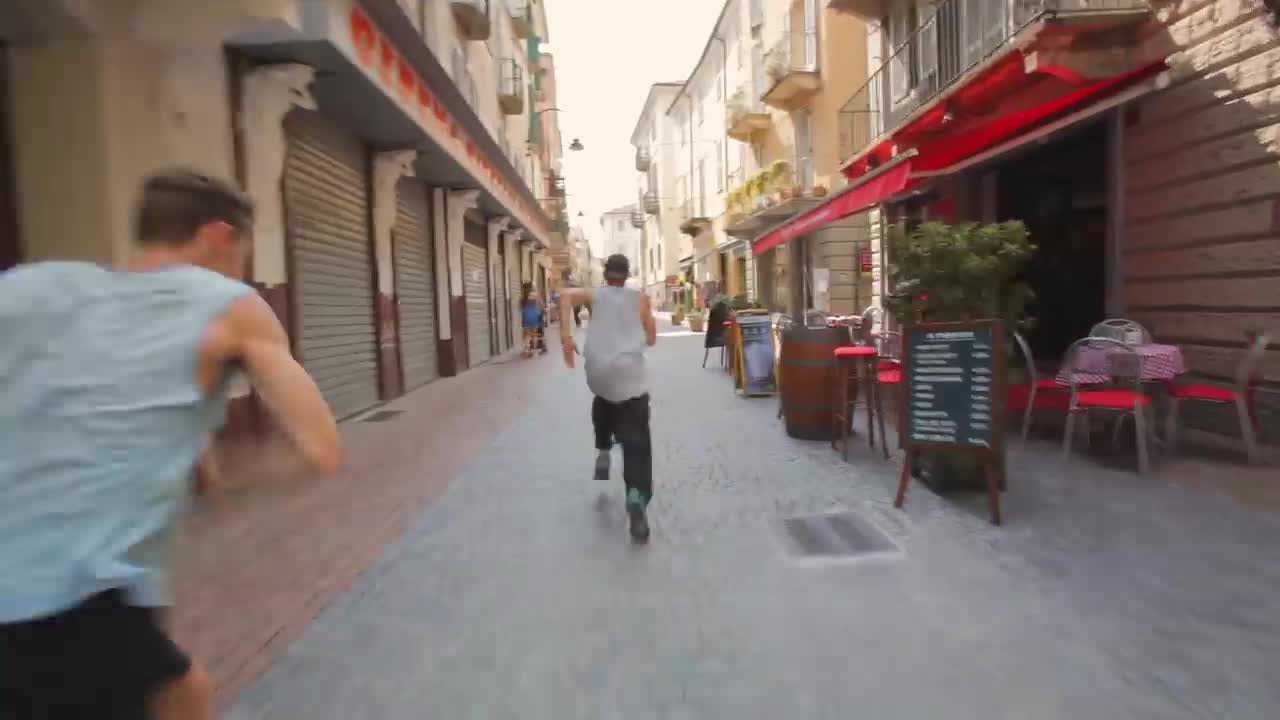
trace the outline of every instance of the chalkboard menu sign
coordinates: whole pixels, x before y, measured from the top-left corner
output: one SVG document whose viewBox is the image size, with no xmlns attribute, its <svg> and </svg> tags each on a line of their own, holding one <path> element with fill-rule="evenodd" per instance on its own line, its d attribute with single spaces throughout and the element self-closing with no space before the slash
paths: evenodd
<svg viewBox="0 0 1280 720">
<path fill-rule="evenodd" d="M 736 315 L 738 346 L 736 350 L 739 357 L 742 377 L 742 394 L 746 396 L 772 395 L 776 393 L 776 384 L 774 368 L 775 354 L 770 314 L 762 312 L 757 314 L 743 312 Z"/>
<path fill-rule="evenodd" d="M 958 323 L 928 323 L 909 326 L 903 331 L 901 438 L 907 456 L 895 503 L 898 508 L 903 505 L 913 457 L 918 450 L 971 453 L 978 456 L 985 465 L 993 522 L 1000 524 L 998 480 L 1004 471 L 1004 341 L 1002 323 L 994 320 Z"/>
<path fill-rule="evenodd" d="M 968 330 L 946 330 L 914 327 L 903 336 L 910 364 L 906 374 L 907 404 L 905 418 L 910 440 L 919 443 L 937 443 L 990 449 L 994 443 L 993 426 L 992 385 L 996 372 L 991 328 L 985 327 Z"/>
</svg>

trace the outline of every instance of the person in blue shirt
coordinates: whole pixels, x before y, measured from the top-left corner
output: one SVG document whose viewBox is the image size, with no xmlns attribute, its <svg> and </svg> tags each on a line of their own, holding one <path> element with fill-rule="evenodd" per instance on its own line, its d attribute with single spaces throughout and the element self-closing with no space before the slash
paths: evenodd
<svg viewBox="0 0 1280 720">
<path fill-rule="evenodd" d="M 544 315 L 542 305 L 538 301 L 536 293 L 530 288 L 526 288 L 524 297 L 521 304 L 521 313 L 523 330 L 524 350 L 524 357 L 531 357 L 538 346 L 543 326 L 543 319 Z"/>
<path fill-rule="evenodd" d="M 253 204 L 231 185 L 191 171 L 172 171 L 147 178 L 134 217 L 136 252 L 121 268 L 108 268 L 85 262 L 45 262 L 17 267 L 0 275 L 0 569 L 0 717 L 9 720 L 76 720 L 153 717 L 162 720 L 210 720 L 214 714 L 213 687 L 203 667 L 176 645 L 165 628 L 178 519 L 187 496 L 192 468 L 225 417 L 230 376 L 243 370 L 290 442 L 286 456 L 329 475 L 336 471 L 341 450 L 335 421 L 315 383 L 291 355 L 288 336 L 265 301 L 240 279 L 252 247 Z"/>
</svg>

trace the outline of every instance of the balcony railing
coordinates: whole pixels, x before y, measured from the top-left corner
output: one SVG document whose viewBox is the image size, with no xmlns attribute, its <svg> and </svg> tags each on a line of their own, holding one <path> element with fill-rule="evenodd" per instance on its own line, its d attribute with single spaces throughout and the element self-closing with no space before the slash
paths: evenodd
<svg viewBox="0 0 1280 720">
<path fill-rule="evenodd" d="M 660 210 L 660 199 L 655 191 L 650 191 L 643 194 L 642 199 L 642 204 L 644 212 L 655 215 L 659 214 Z"/>
<path fill-rule="evenodd" d="M 562 198 L 566 197 L 565 178 L 553 172 L 550 176 L 550 197 L 555 198 Z"/>
<path fill-rule="evenodd" d="M 766 72 L 770 79 L 770 86 L 762 98 L 768 105 L 785 110 L 793 110 L 802 106 L 820 87 L 817 38 L 817 30 L 791 30 L 769 51 L 766 61 Z"/>
<path fill-rule="evenodd" d="M 491 30 L 488 0 L 451 0 L 452 11 L 462 34 L 468 40 L 479 41 L 488 40 Z"/>
<path fill-rule="evenodd" d="M 650 149 L 646 146 L 637 146 L 635 150 L 635 155 L 634 166 L 636 171 L 641 172 L 648 172 L 651 165 L 652 158 Z"/>
<path fill-rule="evenodd" d="M 745 87 L 735 92 L 726 103 L 726 135 L 742 142 L 751 142 L 758 132 L 768 129 L 771 122 L 771 117 L 760 99 L 752 96 Z"/>
<path fill-rule="evenodd" d="M 530 3 L 529 0 L 506 0 L 508 12 L 510 14 L 515 34 L 518 38 L 527 39 L 532 31 L 532 23 Z"/>
<path fill-rule="evenodd" d="M 942 0 L 935 5 L 936 10 L 899 44 L 839 112 L 842 157 L 847 158 L 859 152 L 886 132 L 895 129 L 913 113 L 939 96 L 964 75 L 1007 47 L 1013 36 L 1030 24 L 1046 17 L 1085 14 L 1130 14 L 1149 11 L 1142 0 Z"/>
<path fill-rule="evenodd" d="M 644 227 L 646 221 L 646 217 L 643 211 L 639 210 L 631 211 L 630 217 L 630 221 L 633 228 L 640 229 Z"/>
<path fill-rule="evenodd" d="M 499 65 L 500 69 L 500 74 L 498 86 L 499 104 L 503 112 L 508 115 L 521 115 L 524 111 L 524 101 L 526 91 L 523 68 L 520 62 L 511 58 L 502 58 Z"/>
</svg>

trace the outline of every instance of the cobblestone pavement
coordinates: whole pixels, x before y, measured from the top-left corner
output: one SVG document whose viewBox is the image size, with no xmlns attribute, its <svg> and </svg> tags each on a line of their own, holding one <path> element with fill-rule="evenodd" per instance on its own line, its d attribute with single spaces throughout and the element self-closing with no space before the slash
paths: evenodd
<svg viewBox="0 0 1280 720">
<path fill-rule="evenodd" d="M 856 446 L 847 465 L 823 444 L 789 440 L 774 418 L 776 400 L 735 398 L 722 371 L 701 368 L 701 337 L 665 336 L 651 354 L 656 481 L 651 544 L 635 548 L 626 537 L 619 482 L 592 482 L 588 396 L 580 371 L 564 370 L 553 355 L 538 359 L 540 393 L 383 555 L 232 708 L 232 717 L 312 720 L 365 718 L 626 719 L 1071 718 L 1274 718 L 1280 699 L 1280 519 L 1217 496 L 1079 460 L 1065 466 L 1050 445 L 1014 449 L 1003 529 L 988 525 L 982 498 L 943 499 L 914 486 L 904 513 L 890 506 L 898 466 Z M 844 564 L 807 564 L 790 559 L 775 529 L 781 516 L 849 508 L 888 533 L 901 552 Z"/>
</svg>

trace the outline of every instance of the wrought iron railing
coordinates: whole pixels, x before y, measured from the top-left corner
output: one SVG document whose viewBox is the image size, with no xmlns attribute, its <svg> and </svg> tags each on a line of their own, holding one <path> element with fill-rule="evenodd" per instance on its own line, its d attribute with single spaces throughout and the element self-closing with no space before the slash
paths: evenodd
<svg viewBox="0 0 1280 720">
<path fill-rule="evenodd" d="M 649 214 L 658 214 L 660 210 L 660 202 L 657 192 L 653 191 L 648 191 L 643 194 L 642 199 L 642 203 L 644 211 Z"/>
<path fill-rule="evenodd" d="M 840 111 L 840 133 L 842 157 L 849 158 L 901 123 L 917 110 L 937 97 L 965 74 L 1005 48 L 1014 35 L 1032 22 L 1056 15 L 1080 12 L 1115 12 L 1146 10 L 1145 0 L 941 0 L 934 11 L 900 42 L 893 38 L 895 47 L 859 90 L 855 92 Z"/>
</svg>

